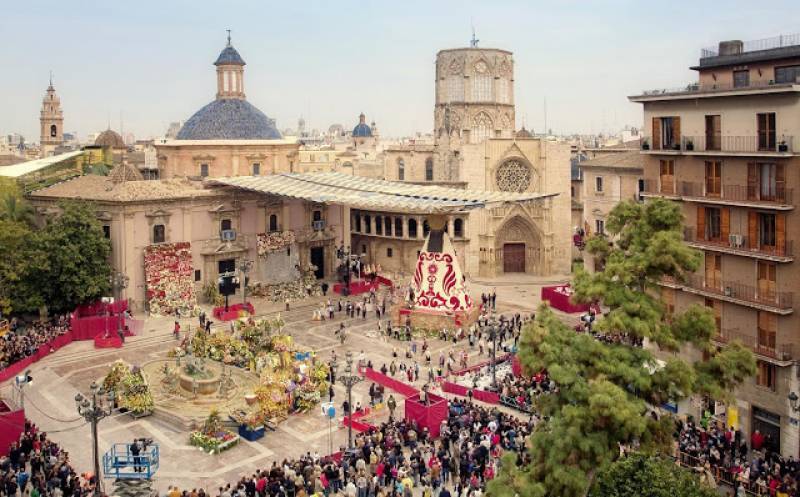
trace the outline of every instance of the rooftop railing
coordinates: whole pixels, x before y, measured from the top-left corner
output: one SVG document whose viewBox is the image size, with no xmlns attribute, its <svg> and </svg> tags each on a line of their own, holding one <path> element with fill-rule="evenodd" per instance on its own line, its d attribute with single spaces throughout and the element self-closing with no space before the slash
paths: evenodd
<svg viewBox="0 0 800 497">
<path fill-rule="evenodd" d="M 800 45 L 800 33 L 796 34 L 782 35 L 755 40 L 744 41 L 741 53 L 744 53 Z M 701 58 L 718 57 L 719 53 L 718 47 L 701 48 Z"/>
<path fill-rule="evenodd" d="M 685 135 L 669 143 L 660 143 L 658 148 L 655 147 L 651 136 L 644 136 L 641 141 L 642 150 L 666 151 L 675 152 L 708 152 L 731 153 L 774 153 L 787 154 L 794 153 L 793 142 L 793 136 L 760 135 L 735 135 L 691 136 Z"/>
<path fill-rule="evenodd" d="M 782 85 L 792 84 L 792 82 L 778 83 L 772 80 L 767 81 L 753 81 L 746 84 L 737 84 L 716 82 L 712 84 L 701 84 L 697 82 L 690 83 L 682 87 L 663 88 L 647 90 L 643 90 L 640 95 L 644 97 L 666 95 L 664 96 L 686 94 L 728 91 L 737 90 L 749 90 L 767 88 Z M 793 84 L 797 84 L 796 80 Z"/>
</svg>

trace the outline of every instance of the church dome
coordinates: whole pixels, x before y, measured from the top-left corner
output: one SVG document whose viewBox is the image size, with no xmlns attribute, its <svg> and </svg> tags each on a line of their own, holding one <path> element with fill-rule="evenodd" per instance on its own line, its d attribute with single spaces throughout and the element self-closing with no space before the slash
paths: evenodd
<svg viewBox="0 0 800 497">
<path fill-rule="evenodd" d="M 124 142 L 124 141 L 120 135 L 111 129 L 106 129 L 108 130 L 102 132 L 95 140 L 95 145 L 100 146 L 104 148 L 121 149 L 126 149 L 127 147 Z"/>
<path fill-rule="evenodd" d="M 362 112 L 359 117 L 359 124 L 353 129 L 352 134 L 353 137 L 372 137 L 372 131 L 369 125 L 367 125 L 365 120 L 365 116 Z"/>
<path fill-rule="evenodd" d="M 234 47 L 230 45 L 230 39 L 228 45 L 222 50 L 214 64 L 215 66 L 224 65 L 245 65 L 244 61 L 238 52 Z"/>
<path fill-rule="evenodd" d="M 533 134 L 529 131 L 523 126 L 520 130 L 516 132 L 516 138 L 533 138 Z"/>
<path fill-rule="evenodd" d="M 189 118 L 177 134 L 177 140 L 256 140 L 279 139 L 283 136 L 275 125 L 273 120 L 269 118 L 257 108 L 244 99 L 228 98 L 221 98 L 213 101 L 202 108 Z"/>
</svg>

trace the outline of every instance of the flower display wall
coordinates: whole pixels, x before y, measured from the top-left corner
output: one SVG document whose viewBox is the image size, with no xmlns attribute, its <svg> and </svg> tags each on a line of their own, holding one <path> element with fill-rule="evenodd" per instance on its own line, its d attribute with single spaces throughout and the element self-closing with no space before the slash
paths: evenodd
<svg viewBox="0 0 800 497">
<path fill-rule="evenodd" d="M 296 237 L 294 231 L 282 231 L 284 232 L 260 233 L 257 236 L 257 252 L 259 256 L 264 257 L 266 254 L 284 249 L 295 242 Z"/>
<path fill-rule="evenodd" d="M 174 315 L 178 309 L 184 315 L 193 313 L 196 306 L 196 297 L 193 279 L 193 268 L 190 242 L 180 242 L 151 245 L 145 248 L 145 276 L 147 289 L 146 294 L 151 314 L 162 315 Z"/>
</svg>

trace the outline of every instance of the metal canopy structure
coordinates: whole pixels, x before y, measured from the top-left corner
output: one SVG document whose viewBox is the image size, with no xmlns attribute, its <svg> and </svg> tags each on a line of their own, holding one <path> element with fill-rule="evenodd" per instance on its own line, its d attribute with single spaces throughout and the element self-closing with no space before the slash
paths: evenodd
<svg viewBox="0 0 800 497">
<path fill-rule="evenodd" d="M 317 173 L 283 173 L 266 176 L 244 176 L 207 179 L 210 184 L 227 186 L 265 194 L 294 198 L 324 204 L 337 204 L 365 210 L 424 214 L 443 213 L 485 207 L 497 204 L 538 201 L 558 195 L 554 194 L 497 192 L 469 190 L 373 179 L 334 172 Z"/>
</svg>

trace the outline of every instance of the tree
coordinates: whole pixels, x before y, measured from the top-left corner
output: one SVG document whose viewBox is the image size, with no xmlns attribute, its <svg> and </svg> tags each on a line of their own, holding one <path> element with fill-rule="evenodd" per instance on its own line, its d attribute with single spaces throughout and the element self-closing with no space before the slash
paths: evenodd
<svg viewBox="0 0 800 497">
<path fill-rule="evenodd" d="M 613 463 L 599 474 L 595 485 L 590 493 L 590 497 L 719 497 L 718 493 L 706 485 L 702 484 L 698 476 L 689 470 L 676 466 L 674 462 L 663 458 L 641 454 L 632 454 Z"/>
<path fill-rule="evenodd" d="M 3 255 L 0 259 L 0 312 L 7 314 L 15 312 L 35 311 L 43 304 L 35 272 L 47 267 L 46 257 L 38 249 L 35 242 L 35 236 L 26 224 L 0 219 L 0 251 Z"/>
<path fill-rule="evenodd" d="M 37 272 L 43 299 L 47 306 L 58 312 L 71 311 L 77 305 L 95 300 L 109 291 L 111 270 L 108 259 L 110 254 L 110 241 L 106 239 L 101 226 L 92 207 L 88 204 L 77 202 L 66 202 L 61 204 L 62 214 L 49 222 L 37 235 L 36 243 L 40 250 L 47 255 L 48 266 Z"/>
<path fill-rule="evenodd" d="M 611 310 L 596 323 L 594 331 L 622 338 L 617 344 L 600 341 L 587 334 L 578 333 L 558 319 L 546 306 L 541 309 L 535 322 L 524 330 L 520 344 L 519 356 L 526 373 L 546 369 L 559 388 L 557 393 L 543 397 L 538 406 L 548 421 L 538 425 L 530 440 L 530 463 L 518 466 L 508 459 L 500 475 L 489 486 L 489 495 L 581 497 L 587 495 L 597 475 L 619 457 L 619 445 L 639 445 L 645 451 L 665 451 L 671 446 L 673 425 L 668 418 L 653 416 L 651 407 L 697 394 L 723 399 L 742 381 L 756 372 L 753 354 L 736 341 L 719 351 L 709 342 L 716 325 L 712 314 L 703 306 L 692 306 L 682 313 L 670 315 L 660 299 L 660 281 L 665 277 L 680 280 L 684 274 L 698 269 L 701 254 L 682 243 L 682 216 L 676 204 L 661 199 L 645 203 L 625 202 L 617 205 L 609 215 L 606 226 L 614 241 L 597 236 L 586 245 L 590 253 L 605 260 L 604 270 L 591 274 L 579 270 L 574 282 L 576 300 L 583 302 L 599 301 Z M 710 354 L 707 361 L 688 362 L 675 354 L 681 347 L 689 344 Z M 644 339 L 659 351 L 663 360 L 657 360 L 653 350 L 636 345 Z"/>
<path fill-rule="evenodd" d="M 33 220 L 33 209 L 22 196 L 22 194 L 15 182 L 3 181 L 0 185 L 0 219 L 7 221 L 22 223 L 31 225 Z"/>
</svg>

